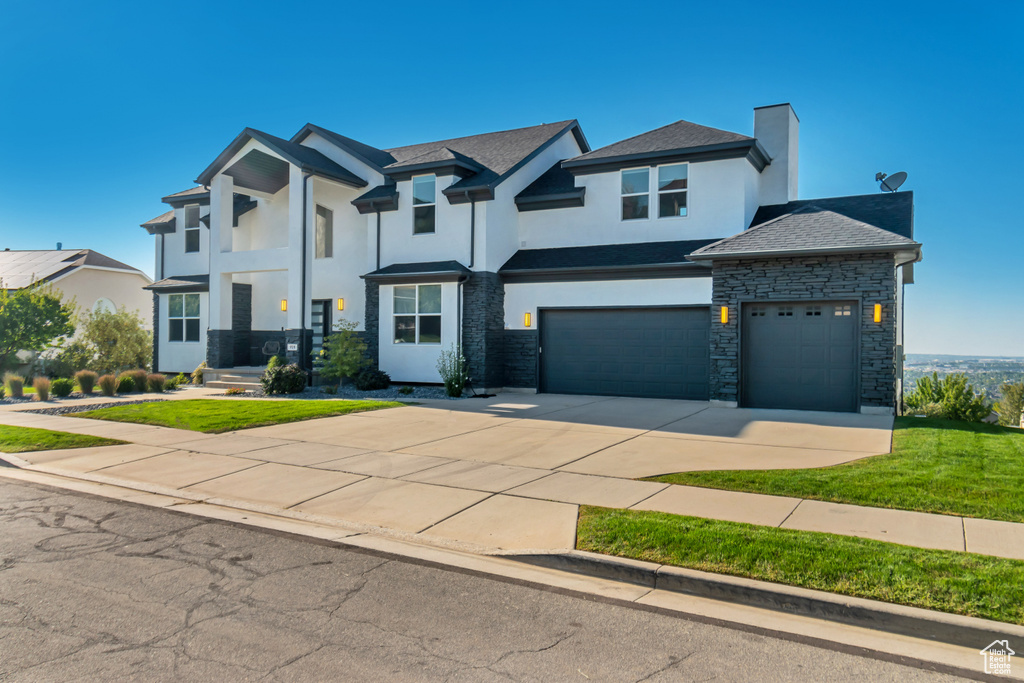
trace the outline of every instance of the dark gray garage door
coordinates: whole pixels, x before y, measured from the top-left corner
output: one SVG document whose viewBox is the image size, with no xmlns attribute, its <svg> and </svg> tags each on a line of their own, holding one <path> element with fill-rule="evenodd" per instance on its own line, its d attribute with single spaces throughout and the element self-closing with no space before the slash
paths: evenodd
<svg viewBox="0 0 1024 683">
<path fill-rule="evenodd" d="M 708 396 L 710 312 L 708 308 L 611 308 L 607 309 L 570 309 L 542 311 L 540 320 L 541 368 L 540 391 L 552 393 L 610 395 L 706 400 Z"/>
<path fill-rule="evenodd" d="M 746 304 L 743 308 L 742 361 L 742 402 L 745 407 L 837 411 L 855 411 L 857 407 L 857 353 L 858 303 L 841 301 L 837 302 Z"/>
</svg>

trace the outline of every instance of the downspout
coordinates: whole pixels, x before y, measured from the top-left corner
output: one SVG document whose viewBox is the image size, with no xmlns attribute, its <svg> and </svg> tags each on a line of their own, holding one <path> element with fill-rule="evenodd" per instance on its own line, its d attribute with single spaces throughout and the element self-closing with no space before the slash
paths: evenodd
<svg viewBox="0 0 1024 683">
<path fill-rule="evenodd" d="M 900 329 L 903 335 L 901 347 L 900 371 L 901 391 L 899 399 L 899 414 L 903 415 L 905 411 L 905 359 L 906 355 L 905 338 L 905 314 L 906 302 L 905 298 L 906 286 L 905 277 L 901 280 L 900 313 Z M 919 262 L 923 259 L 919 253 L 914 258 L 901 262 L 897 262 L 897 267 L 903 267 L 909 264 Z"/>
<path fill-rule="evenodd" d="M 165 240 L 165 233 L 160 233 L 160 251 L 159 274 L 158 280 L 165 279 L 165 247 L 166 249 Z"/>
<path fill-rule="evenodd" d="M 307 358 L 311 349 L 305 348 L 306 337 L 305 332 L 306 295 L 307 241 L 308 217 L 307 205 L 308 195 L 308 181 L 313 175 L 307 173 L 303 177 L 302 220 L 301 263 L 300 273 L 301 277 L 300 296 L 300 330 L 302 337 L 299 347 L 302 354 Z M 312 374 L 310 372 L 308 382 L 312 386 Z M 306 358 L 299 367 L 304 367 Z"/>
<path fill-rule="evenodd" d="M 376 209 L 376 270 L 379 270 L 381 266 L 381 219 L 380 210 Z"/>
<path fill-rule="evenodd" d="M 464 194 L 471 207 L 470 241 L 470 255 L 468 268 L 472 270 L 475 260 L 475 200 L 471 199 L 469 190 L 464 193 Z"/>
</svg>

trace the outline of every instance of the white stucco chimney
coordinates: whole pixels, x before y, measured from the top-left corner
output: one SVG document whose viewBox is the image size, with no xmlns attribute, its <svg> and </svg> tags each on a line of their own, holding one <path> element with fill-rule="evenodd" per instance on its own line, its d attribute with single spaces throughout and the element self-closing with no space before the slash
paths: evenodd
<svg viewBox="0 0 1024 683">
<path fill-rule="evenodd" d="M 761 173 L 760 205 L 782 204 L 798 198 L 798 167 L 799 121 L 790 103 L 754 108 L 754 135 L 771 158 L 771 163 Z"/>
</svg>

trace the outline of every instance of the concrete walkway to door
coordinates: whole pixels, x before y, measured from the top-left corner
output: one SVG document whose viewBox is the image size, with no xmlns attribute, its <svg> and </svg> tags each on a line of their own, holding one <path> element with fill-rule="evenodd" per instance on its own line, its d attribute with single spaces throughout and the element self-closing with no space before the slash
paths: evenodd
<svg viewBox="0 0 1024 683">
<path fill-rule="evenodd" d="M 358 532 L 399 534 L 417 540 L 485 551 L 556 550 L 574 547 L 578 504 L 647 510 L 874 538 L 916 546 L 1024 557 L 1024 525 L 654 483 L 634 479 L 688 470 L 802 468 L 827 466 L 890 452 L 892 418 L 851 414 L 722 409 L 700 402 L 576 396 L 505 394 L 490 399 L 446 401 L 212 435 L 167 428 L 2 410 L 0 422 L 118 438 L 135 445 L 21 454 L 29 468 L 160 493 L 190 503 L 231 506 L 350 526 Z"/>
</svg>

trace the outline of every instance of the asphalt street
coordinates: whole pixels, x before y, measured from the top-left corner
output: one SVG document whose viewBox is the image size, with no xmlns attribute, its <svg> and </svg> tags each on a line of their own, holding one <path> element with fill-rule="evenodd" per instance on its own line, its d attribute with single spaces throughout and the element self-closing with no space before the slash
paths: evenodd
<svg viewBox="0 0 1024 683">
<path fill-rule="evenodd" d="M 947 676 L 902 665 L 645 610 L 355 551 L 339 546 L 45 487 L 0 480 L 0 681 L 166 680 L 405 681 L 795 681 L 800 680 L 877 681 L 953 680 Z"/>
</svg>

